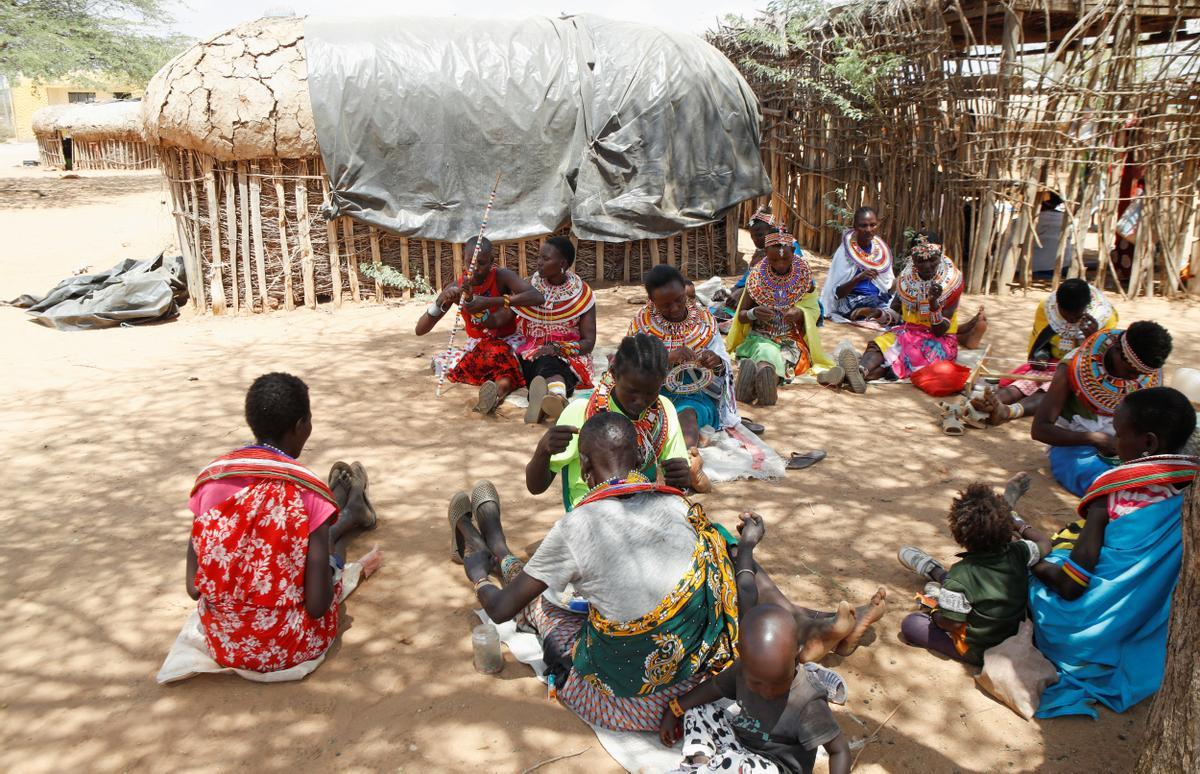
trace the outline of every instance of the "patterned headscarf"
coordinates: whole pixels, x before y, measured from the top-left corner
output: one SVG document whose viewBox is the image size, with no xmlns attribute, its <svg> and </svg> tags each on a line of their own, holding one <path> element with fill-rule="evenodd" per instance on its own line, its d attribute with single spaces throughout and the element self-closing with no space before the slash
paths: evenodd
<svg viewBox="0 0 1200 774">
<path fill-rule="evenodd" d="M 764 243 L 767 248 L 778 245 L 791 246 L 795 241 L 793 236 L 783 229 L 778 229 L 766 235 L 764 239 Z"/>
<path fill-rule="evenodd" d="M 758 208 L 749 221 L 746 226 L 747 229 L 752 228 L 756 222 L 761 222 L 773 228 L 777 226 L 773 215 L 767 211 L 767 206 L 765 205 Z"/>
</svg>

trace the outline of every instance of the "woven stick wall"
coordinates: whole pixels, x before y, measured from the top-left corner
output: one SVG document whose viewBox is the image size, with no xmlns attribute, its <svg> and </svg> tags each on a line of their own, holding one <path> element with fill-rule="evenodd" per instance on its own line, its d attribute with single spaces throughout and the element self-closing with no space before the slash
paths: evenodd
<svg viewBox="0 0 1200 774">
<path fill-rule="evenodd" d="M 61 136 L 56 133 L 50 134 L 34 133 L 38 145 L 39 157 L 40 162 L 43 166 L 61 168 L 65 167 L 65 161 Z"/>
<path fill-rule="evenodd" d="M 1083 250 L 1066 260 L 1066 244 L 1083 245 L 1091 223 L 1099 240 L 1097 279 L 1128 294 L 1200 294 L 1200 75 L 1200 48 L 1185 22 L 1200 16 L 1196 0 L 1013 0 L 1003 3 L 980 0 L 890 0 L 846 7 L 810 30 L 810 39 L 781 55 L 728 27 L 711 38 L 740 67 L 764 104 L 764 156 L 775 190 L 771 201 L 806 245 L 825 253 L 837 248 L 838 230 L 825 225 L 831 214 L 826 198 L 844 188 L 849 208 L 868 203 L 880 209 L 884 238 L 899 248 L 906 229 L 933 228 L 941 233 L 948 253 L 964 266 L 971 292 L 996 292 L 1011 284 L 1029 284 L 1038 208 L 1044 192 L 1055 192 L 1066 201 L 1057 262 L 1074 276 L 1083 271 Z M 842 88 L 832 67 L 845 40 L 857 42 L 864 54 L 899 54 L 904 65 L 876 89 L 873 100 L 861 102 L 865 117 L 857 121 L 831 105 L 827 93 Z M 1122 173 L 1141 167 L 1145 191 L 1131 266 L 1113 265 L 1109 251 L 1115 246 L 1119 212 L 1131 204 L 1121 190 Z M 761 65 L 793 77 L 772 77 Z"/>
<path fill-rule="evenodd" d="M 142 140 L 110 137 L 94 137 L 82 138 L 76 137 L 72 143 L 72 167 L 78 170 L 138 170 L 151 169 L 157 166 L 157 157 L 152 146 Z"/>
<path fill-rule="evenodd" d="M 329 193 L 321 158 L 221 161 L 196 150 L 167 146 L 158 148 L 161 165 L 170 187 L 178 238 L 187 264 L 189 290 L 194 303 L 215 313 L 315 307 L 318 302 L 377 301 L 404 293 L 362 276 L 357 267 L 367 263 L 387 265 L 410 278 L 423 277 L 438 290 L 464 271 L 463 245 L 398 236 L 342 217 L 328 222 L 319 213 Z M 577 242 L 576 271 L 585 279 L 636 283 L 650 266 L 662 262 L 677 266 L 685 275 L 699 279 L 735 272 L 737 224 L 732 212 L 724 220 L 665 239 L 621 243 Z M 535 271 L 538 251 L 546 236 L 495 243 L 499 263 L 526 276 Z"/>
</svg>

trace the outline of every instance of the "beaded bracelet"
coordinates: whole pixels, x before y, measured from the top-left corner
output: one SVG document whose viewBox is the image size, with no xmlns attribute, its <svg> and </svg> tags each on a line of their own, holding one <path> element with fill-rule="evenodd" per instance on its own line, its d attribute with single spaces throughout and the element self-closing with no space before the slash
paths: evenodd
<svg viewBox="0 0 1200 774">
<path fill-rule="evenodd" d="M 673 698 L 668 703 L 668 707 L 675 718 L 682 718 L 686 712 L 681 707 L 677 698 Z"/>
</svg>

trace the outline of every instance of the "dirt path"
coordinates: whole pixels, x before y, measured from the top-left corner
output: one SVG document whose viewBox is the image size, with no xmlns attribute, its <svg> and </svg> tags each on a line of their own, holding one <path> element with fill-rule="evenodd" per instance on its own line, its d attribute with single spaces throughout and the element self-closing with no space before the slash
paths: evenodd
<svg viewBox="0 0 1200 774">
<path fill-rule="evenodd" d="M 32 325 L 18 309 L 0 309 L 7 372 L 0 385 L 0 455 L 13 486 L 0 513 L 0 653 L 0 769 L 7 771 L 232 769 L 516 771 L 557 755 L 592 749 L 542 771 L 610 771 L 616 768 L 584 725 L 545 699 L 543 690 L 512 657 L 499 677 L 481 677 L 470 669 L 471 593 L 459 567 L 448 562 L 444 509 L 448 494 L 484 476 L 498 482 L 514 547 L 528 548 L 560 515 L 557 497 L 524 494 L 521 471 L 540 432 L 522 424 L 516 409 L 489 420 L 469 413 L 470 392 L 457 387 L 435 400 L 427 357 L 446 342 L 444 330 L 421 340 L 410 334 L 421 305 L 411 303 L 230 318 L 194 317 L 152 327 L 65 334 Z M 902 645 L 896 635 L 918 585 L 893 559 L 897 545 L 914 542 L 947 559 L 956 550 L 944 526 L 944 512 L 954 492 L 975 478 L 999 482 L 1017 469 L 1035 471 L 1024 513 L 1035 525 L 1049 529 L 1067 521 L 1074 501 L 1048 479 L 1044 455 L 1022 423 L 953 440 L 937 431 L 934 402 L 907 385 L 874 389 L 861 398 L 801 386 L 785 389 L 775 410 L 746 412 L 769 427 L 765 438 L 782 453 L 818 446 L 829 450 L 827 461 L 775 483 L 734 483 L 705 498 L 709 513 L 729 524 L 741 507 L 758 509 L 769 524 L 761 559 L 791 598 L 817 608 L 865 598 L 877 584 L 888 587 L 892 604 L 872 644 L 834 665 L 850 683 L 850 702 L 836 714 L 850 738 L 863 738 L 900 707 L 858 761 L 863 772 L 1112 771 L 1134 761 L 1146 707 L 1119 716 L 1026 723 L 976 690 L 967 668 Z M 259 686 L 231 677 L 208 677 L 165 688 L 152 678 L 192 604 L 183 591 L 183 555 L 190 524 L 185 502 L 193 475 L 209 459 L 248 439 L 240 413 L 244 389 L 256 375 L 276 368 L 302 375 L 312 389 L 315 430 L 304 461 L 322 472 L 336 459 L 360 460 L 368 467 L 382 526 L 352 554 L 380 542 L 390 562 L 348 602 L 345 631 L 324 666 L 301 684 Z M 155 252 L 171 237 L 158 190 L 134 174 L 84 194 L 1 211 L 0 296 L 43 291 L 82 262 L 100 267 Z M 1158 317 L 1176 334 L 1176 363 L 1200 363 L 1200 317 L 1195 306 L 1143 301 L 1117 304 L 1123 320 Z M 987 299 L 996 352 L 1020 356 L 1037 295 Z M 611 342 L 624 330 L 634 289 L 598 291 L 601 339 Z M 0 197 L 23 199 L 25 189 L 63 186 L 0 164 Z M 827 349 L 843 335 L 861 342 L 865 334 L 834 326 L 823 332 Z"/>
</svg>

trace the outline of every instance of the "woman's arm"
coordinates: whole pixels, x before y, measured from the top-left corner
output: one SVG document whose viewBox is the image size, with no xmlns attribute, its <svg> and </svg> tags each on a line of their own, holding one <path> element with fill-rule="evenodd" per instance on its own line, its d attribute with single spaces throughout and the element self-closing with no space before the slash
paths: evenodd
<svg viewBox="0 0 1200 774">
<path fill-rule="evenodd" d="M 502 268 L 497 271 L 501 287 L 507 290 L 509 294 L 509 305 L 522 308 L 539 306 L 545 303 L 544 295 L 536 289 L 525 279 L 512 270 Z"/>
<path fill-rule="evenodd" d="M 539 441 L 526 468 L 526 481 L 528 491 L 532 494 L 541 494 L 547 490 L 555 478 L 555 474 L 550 468 L 551 458 L 567 449 L 574 435 L 578 433 L 578 428 L 568 425 L 556 425 L 548 430 Z"/>
<path fill-rule="evenodd" d="M 507 585 L 502 588 L 491 584 L 481 586 L 476 593 L 483 608 L 493 622 L 502 623 L 512 619 L 547 589 L 546 584 L 527 575 L 522 571 Z M 474 583 L 487 577 L 487 569 L 470 568 L 467 575 Z"/>
<path fill-rule="evenodd" d="M 304 591 L 304 600 L 305 608 L 310 618 L 319 619 L 327 613 L 333 601 L 333 571 L 329 563 L 330 549 L 330 535 L 329 522 L 327 521 L 316 530 L 310 533 L 305 568 Z"/>
<path fill-rule="evenodd" d="M 689 709 L 711 703 L 722 698 L 723 694 L 718 686 L 715 678 L 709 678 L 677 699 L 678 708 L 686 712 Z M 676 717 L 669 705 L 663 708 L 660 720 L 660 740 L 665 747 L 672 747 L 681 736 L 682 717 Z"/>
<path fill-rule="evenodd" d="M 588 354 L 593 351 L 596 341 L 597 334 L 596 331 L 596 310 L 594 304 L 593 307 L 581 316 L 579 323 L 579 330 L 580 336 L 579 345 L 581 354 Z"/>
<path fill-rule="evenodd" d="M 1049 389 L 1036 409 L 1031 428 L 1032 439 L 1051 446 L 1074 446 L 1089 445 L 1094 446 L 1103 453 L 1110 453 L 1114 451 L 1112 438 L 1105 433 L 1078 432 L 1057 426 L 1056 422 L 1061 415 L 1071 391 L 1067 364 L 1059 363 Z"/>
<path fill-rule="evenodd" d="M 198 561 L 191 538 L 189 536 L 186 555 L 185 586 L 187 593 L 191 599 L 198 600 L 200 595 L 195 585 L 195 579 L 198 569 Z"/>
<path fill-rule="evenodd" d="M 1098 562 L 1103 543 L 1107 525 L 1109 521 L 1106 498 L 1100 498 L 1089 506 L 1084 527 L 1070 555 L 1070 561 L 1087 574 L 1089 579 Z M 1076 579 L 1059 565 L 1043 560 L 1033 567 L 1033 574 L 1065 600 L 1074 600 L 1083 595 L 1087 588 L 1086 581 L 1082 582 Z"/>
</svg>

